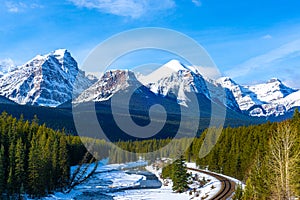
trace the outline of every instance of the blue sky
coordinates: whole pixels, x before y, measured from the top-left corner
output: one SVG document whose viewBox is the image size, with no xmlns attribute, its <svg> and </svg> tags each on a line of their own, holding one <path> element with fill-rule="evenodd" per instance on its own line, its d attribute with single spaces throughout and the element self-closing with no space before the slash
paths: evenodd
<svg viewBox="0 0 300 200">
<path fill-rule="evenodd" d="M 225 1 L 213 0 L 62 0 L 58 1 L 42 0 L 2 0 L 0 7 L 0 61 L 11 59 L 17 64 L 21 64 L 38 54 L 45 54 L 59 48 L 67 48 L 77 60 L 81 64 L 90 51 L 98 44 L 112 35 L 134 28 L 151 27 L 159 27 L 173 29 L 183 33 L 194 39 L 207 50 L 223 75 L 229 76 L 238 82 L 244 84 L 250 84 L 263 82 L 273 77 L 277 77 L 290 86 L 300 88 L 300 84 L 298 80 L 300 76 L 300 2 L 296 0 L 283 1 L 265 0 L 238 0 Z M 127 68 L 148 62 L 163 63 L 168 61 L 172 55 L 159 56 L 152 52 L 146 52 L 150 56 L 136 56 L 119 63 L 121 68 Z"/>
</svg>

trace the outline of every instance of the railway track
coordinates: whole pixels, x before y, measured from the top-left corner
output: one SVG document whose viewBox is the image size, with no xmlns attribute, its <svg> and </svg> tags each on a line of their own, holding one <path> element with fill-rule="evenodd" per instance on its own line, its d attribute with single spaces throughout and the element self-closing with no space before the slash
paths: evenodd
<svg viewBox="0 0 300 200">
<path fill-rule="evenodd" d="M 191 168 L 186 168 L 189 170 L 200 172 L 214 177 L 220 181 L 222 185 L 221 188 L 221 190 L 211 199 L 216 200 L 225 200 L 232 196 L 232 195 L 235 190 L 235 183 L 232 181 L 222 176 L 218 175 L 214 173 L 203 170 Z"/>
</svg>

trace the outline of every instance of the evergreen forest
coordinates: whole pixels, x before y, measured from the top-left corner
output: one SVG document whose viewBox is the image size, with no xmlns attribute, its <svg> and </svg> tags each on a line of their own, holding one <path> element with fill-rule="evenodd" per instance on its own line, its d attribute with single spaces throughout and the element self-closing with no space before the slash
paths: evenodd
<svg viewBox="0 0 300 200">
<path fill-rule="evenodd" d="M 17 119 L 4 112 L 0 116 L 0 193 L 3 197 L 8 196 L 20 196 L 26 193 L 33 197 L 40 197 L 56 191 L 65 191 L 70 184 L 72 166 L 80 164 L 87 153 L 86 144 L 90 144 L 89 151 L 94 153 L 90 157 L 94 157 L 99 160 L 108 157 L 111 163 L 122 163 L 137 160 L 141 158 L 151 161 L 164 157 L 176 158 L 181 150 L 178 168 L 183 160 L 193 161 L 201 168 L 207 168 L 212 171 L 219 172 L 236 178 L 246 183 L 245 191 L 240 192 L 236 199 L 288 199 L 300 195 L 300 113 L 296 109 L 293 118 L 280 122 L 269 122 L 264 124 L 238 127 L 233 128 L 229 127 L 222 129 L 217 143 L 207 156 L 200 158 L 199 153 L 203 142 L 212 142 L 217 139 L 212 135 L 207 138 L 208 130 L 204 131 L 199 138 L 163 139 L 156 139 L 137 141 L 122 141 L 111 143 L 90 138 L 81 138 L 67 134 L 64 130 L 57 131 L 47 127 L 43 124 L 39 124 L 37 116 L 32 121 L 24 120 L 22 116 Z M 173 188 L 179 192 L 186 188 Z M 210 128 L 217 132 L 220 128 Z M 186 179 L 183 174 L 181 178 Z"/>
</svg>

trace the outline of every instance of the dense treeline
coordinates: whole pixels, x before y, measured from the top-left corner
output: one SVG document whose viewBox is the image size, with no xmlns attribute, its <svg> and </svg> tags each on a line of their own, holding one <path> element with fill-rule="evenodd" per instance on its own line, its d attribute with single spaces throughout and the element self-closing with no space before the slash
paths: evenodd
<svg viewBox="0 0 300 200">
<path fill-rule="evenodd" d="M 4 112 L 0 116 L 0 198 L 6 196 L 20 196 L 25 193 L 35 197 L 43 196 L 55 190 L 64 190 L 70 183 L 70 166 L 80 163 L 87 151 L 80 138 L 75 136 L 68 136 L 62 131 L 55 131 L 43 125 L 39 125 L 37 117 L 32 122 L 24 121 L 22 117 L 18 120 Z M 98 151 L 103 153 L 99 156 L 100 159 L 108 156 L 110 146 L 106 142 L 99 140 L 94 142 L 90 139 L 84 139 L 87 143 L 96 144 L 97 148 L 102 149 Z"/>
<path fill-rule="evenodd" d="M 86 156 L 87 148 L 98 160 L 109 156 L 111 163 L 122 163 L 137 160 L 141 157 L 148 160 L 165 157 L 175 158 L 182 151 L 186 161 L 194 161 L 200 166 L 235 177 L 246 182 L 247 186 L 243 195 L 245 199 L 284 199 L 293 195 L 299 195 L 300 191 L 299 171 L 300 167 L 299 149 L 300 145 L 300 115 L 297 110 L 292 119 L 282 122 L 232 128 L 224 128 L 221 132 L 218 142 L 207 156 L 199 159 L 199 152 L 203 142 L 209 131 L 205 130 L 199 138 L 164 139 L 160 140 L 155 139 L 139 141 L 120 141 L 113 144 L 104 141 L 67 135 L 63 131 L 56 131 L 38 123 L 37 117 L 32 122 L 25 121 L 22 117 L 18 120 L 4 112 L 0 117 L 0 194 L 17 195 L 25 193 L 35 196 L 41 196 L 56 190 L 64 190 L 70 183 L 70 166 L 78 164 Z M 212 132 L 218 132 L 219 128 L 211 128 Z M 273 182 L 281 182 L 274 186 Z M 275 162 L 283 159 L 282 163 Z M 211 137 L 211 141 L 215 140 L 215 137 Z M 284 189 L 277 189 L 282 187 L 285 185 Z M 279 170 L 278 166 L 283 166 Z"/>
<path fill-rule="evenodd" d="M 0 185 L 0 194 L 5 193 L 9 195 L 19 195 L 26 192 L 35 196 L 44 195 L 47 191 L 51 191 L 55 189 L 64 187 L 66 185 L 70 175 L 70 168 L 68 150 L 66 138 L 63 132 L 54 131 L 42 125 L 38 125 L 37 119 L 30 122 L 17 119 L 7 115 L 5 112 L 0 117 L 0 172 L 1 176 Z"/>
<path fill-rule="evenodd" d="M 64 104 L 56 108 L 45 107 L 41 106 L 20 105 L 14 104 L 0 104 L 0 113 L 5 111 L 18 119 L 22 114 L 25 120 L 31 121 L 35 115 L 37 115 L 41 124 L 46 124 L 46 126 L 55 130 L 60 130 L 64 129 L 68 134 L 77 135 L 76 128 L 73 119 L 72 106 L 69 101 Z M 106 133 L 110 132 L 114 134 L 109 135 L 110 140 L 116 142 L 120 140 L 127 140 L 132 139 L 121 132 L 121 131 L 113 122 L 111 112 L 108 108 L 109 101 L 98 103 L 96 103 L 96 113 L 103 129 Z M 175 127 L 179 126 L 179 122 L 187 128 L 182 130 L 179 134 L 182 137 L 189 137 L 190 124 L 193 124 L 193 117 L 184 122 L 180 120 L 180 112 L 178 116 L 174 115 L 171 120 L 167 120 L 168 128 L 164 129 L 160 135 L 154 135 L 157 140 L 159 136 L 161 136 L 160 139 L 165 139 L 172 136 L 171 132 L 176 133 Z M 231 125 L 237 127 L 237 126 L 253 124 L 264 123 L 266 120 L 248 117 L 228 110 L 225 122 L 225 126 Z M 148 99 L 133 105 L 134 113 L 131 113 L 131 116 L 124 116 L 127 117 L 133 117 L 133 120 L 139 124 L 144 124 L 145 125 L 149 123 L 149 119 L 148 112 L 139 112 L 135 105 L 143 105 L 143 109 L 145 109 L 144 104 L 150 100 Z M 210 120 L 210 111 L 201 116 L 200 124 L 198 132 L 200 134 L 204 129 L 208 127 Z M 88 125 L 92 122 L 89 121 L 84 122 Z M 87 112 L 93 113 L 93 110 Z M 93 126 L 97 124 L 90 124 Z M 207 110 L 207 108 L 202 110 Z"/>
<path fill-rule="evenodd" d="M 235 177 L 246 182 L 246 189 L 243 195 L 236 199 L 246 199 L 244 200 L 255 199 L 259 200 L 268 199 L 289 199 L 300 195 L 300 125 L 300 115 L 297 109 L 292 119 L 276 123 L 267 123 L 262 125 L 234 128 L 227 128 L 223 130 L 218 142 L 209 155 L 201 159 L 195 157 L 199 166 L 209 166 L 209 169 Z M 194 153 L 199 151 L 195 148 Z M 202 138 L 206 135 L 203 133 Z"/>
<path fill-rule="evenodd" d="M 216 139 L 216 135 L 212 134 L 211 136 L 207 135 L 209 131 L 205 130 L 200 137 L 193 140 L 187 139 L 179 139 L 173 140 L 174 144 L 167 146 L 172 140 L 171 139 L 121 142 L 117 143 L 118 146 L 130 152 L 142 153 L 139 154 L 149 160 L 161 157 L 166 157 L 175 158 L 178 154 L 178 150 L 186 150 L 184 156 L 187 161 L 196 161 L 197 165 L 204 168 L 208 167 L 210 170 L 218 172 L 234 177 L 247 183 L 247 186 L 242 197 L 236 199 L 288 199 L 295 196 L 300 195 L 300 115 L 298 110 L 296 110 L 293 118 L 282 122 L 278 122 L 249 126 L 243 126 L 235 128 L 228 127 L 222 130 L 217 143 L 209 154 L 203 158 L 199 158 L 199 153 L 205 137 L 210 138 L 205 142 L 212 143 Z M 112 162 L 121 162 L 126 161 L 126 158 L 130 160 L 137 159 L 137 154 L 132 154 L 122 151 L 114 150 L 111 155 Z M 161 149 L 160 151 L 150 154 L 141 154 L 144 152 L 149 152 Z M 218 132 L 219 128 L 211 128 L 211 133 Z"/>
<path fill-rule="evenodd" d="M 125 141 L 127 142 L 122 141 L 115 143 L 111 150 L 109 155 L 111 163 L 121 163 L 133 161 L 138 159 L 141 157 L 146 160 L 153 161 L 157 158 L 177 158 L 180 153 L 178 152 L 184 152 L 190 145 L 195 138 L 182 138 L 180 139 L 161 139 L 159 140 L 155 139 L 140 141 Z"/>
</svg>

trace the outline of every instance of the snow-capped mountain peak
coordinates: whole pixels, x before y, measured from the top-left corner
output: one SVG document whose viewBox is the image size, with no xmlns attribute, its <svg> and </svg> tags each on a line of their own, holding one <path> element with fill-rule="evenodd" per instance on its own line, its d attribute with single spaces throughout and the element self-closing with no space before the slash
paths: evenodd
<svg viewBox="0 0 300 200">
<path fill-rule="evenodd" d="M 282 81 L 277 78 L 272 78 L 265 83 L 272 83 L 277 82 L 282 83 Z"/>
<path fill-rule="evenodd" d="M 190 69 L 179 61 L 177 60 L 171 60 L 150 74 L 146 76 L 139 78 L 140 82 L 149 87 L 152 92 L 158 95 L 167 96 L 171 94 L 176 96 L 178 102 L 182 105 L 187 106 L 187 104 L 190 100 L 187 98 L 186 93 L 193 92 L 197 93 L 201 93 L 208 97 L 209 95 L 205 80 L 200 74 L 196 74 Z"/>
<path fill-rule="evenodd" d="M 65 49 L 58 49 L 50 54 L 50 56 L 54 56 L 59 62 L 62 66 L 62 68 L 67 74 L 69 70 L 78 70 L 78 66 L 77 63 L 68 51 Z M 73 63 L 73 65 L 69 65 L 72 63 Z M 67 65 L 64 64 L 67 63 Z M 76 64 L 74 63 L 76 62 Z"/>
<path fill-rule="evenodd" d="M 85 89 L 93 83 L 90 80 L 86 78 L 84 72 L 80 71 L 75 60 L 67 50 L 57 50 L 45 55 L 38 55 L 23 65 L 20 66 L 12 72 L 7 73 L 0 78 L 0 86 L 1 88 L 0 95 L 4 96 L 14 101 L 19 104 L 26 104 L 48 106 L 55 107 L 71 99 L 72 98 L 73 90 L 75 87 L 74 95 Z M 80 84 L 74 85 L 76 78 Z"/>
<path fill-rule="evenodd" d="M 228 77 L 223 77 L 217 80 L 217 81 L 222 87 L 226 88 L 231 91 L 237 102 L 240 110 L 247 112 L 253 116 L 260 116 L 279 115 L 283 114 L 292 107 L 285 104 L 281 104 L 288 101 L 283 100 L 298 90 L 288 87 L 282 83 L 282 81 L 277 78 L 273 78 L 268 81 L 267 82 L 249 86 L 243 86 L 238 84 Z"/>
<path fill-rule="evenodd" d="M 161 68 L 168 68 L 176 72 L 180 71 L 181 70 L 187 70 L 187 68 L 179 61 L 174 59 L 172 60 L 171 60 L 162 66 Z"/>
<path fill-rule="evenodd" d="M 126 90 L 128 87 L 133 86 L 133 87 L 137 86 L 141 86 L 141 83 L 137 80 L 135 75 L 132 71 L 128 70 L 111 70 L 106 72 L 105 72 L 101 78 L 95 83 L 86 90 L 81 93 L 73 102 L 76 103 L 94 101 L 103 101 L 107 100 L 113 96 L 113 95 L 121 90 Z"/>
<path fill-rule="evenodd" d="M 222 87 L 230 89 L 228 88 L 231 88 L 237 86 L 238 84 L 229 77 L 222 77 L 218 79 L 217 78 L 216 83 L 221 85 Z"/>
<path fill-rule="evenodd" d="M 151 84 L 156 82 L 163 78 L 168 77 L 169 77 L 174 73 L 176 73 L 184 71 L 188 71 L 188 70 L 180 61 L 176 60 L 171 60 L 157 69 L 151 73 L 145 76 L 139 76 L 139 81 L 143 83 L 145 85 Z"/>
<path fill-rule="evenodd" d="M 296 91 L 296 90 L 286 86 L 280 80 L 276 78 L 273 78 L 271 79 L 265 83 L 255 85 L 251 86 L 246 86 L 244 87 L 255 93 L 260 101 L 270 103 L 276 100 L 278 100 L 285 97 L 290 94 Z"/>
<path fill-rule="evenodd" d="M 177 60 L 171 60 L 146 76 L 136 74 L 129 70 L 111 70 L 104 73 L 99 80 L 95 76 L 91 75 L 86 76 L 84 71 L 79 70 L 77 63 L 68 50 L 64 49 L 59 49 L 44 55 L 38 55 L 23 65 L 15 67 L 12 61 L 10 60 L 0 62 L 0 96 L 3 96 L 19 104 L 25 104 L 55 107 L 72 99 L 76 103 L 88 101 L 104 101 L 108 100 L 117 93 L 122 95 L 135 89 L 140 87 L 136 94 L 150 94 L 155 98 L 159 96 L 159 98 L 165 97 L 176 98 L 178 103 L 187 107 L 191 106 L 190 93 L 195 93 L 206 100 L 225 105 L 229 108 L 237 112 L 242 112 L 254 116 L 275 116 L 282 115 L 300 105 L 300 90 L 294 89 L 287 86 L 277 78 L 273 78 L 263 83 L 252 85 L 240 85 L 229 77 L 224 77 L 214 80 L 202 76 L 200 71 L 194 66 L 190 66 L 183 64 Z M 224 90 L 226 95 L 226 100 L 224 97 Z"/>
<path fill-rule="evenodd" d="M 51 54 L 55 56 L 58 60 L 60 60 L 64 58 L 65 54 L 71 54 L 66 50 L 68 49 L 58 49 L 54 51 L 51 53 Z"/>
<path fill-rule="evenodd" d="M 150 74 L 146 76 L 137 76 L 140 78 L 137 80 L 136 76 L 132 71 L 124 70 L 115 70 L 106 72 L 101 79 L 93 85 L 87 90 L 82 93 L 74 102 L 77 103 L 87 101 L 104 101 L 110 99 L 113 95 L 121 90 L 126 90 L 128 86 L 137 85 L 139 86 L 143 85 L 148 88 L 156 95 L 176 97 L 179 104 L 186 106 L 188 106 L 189 99 L 186 94 L 189 93 L 200 93 L 208 97 L 209 97 L 209 93 L 204 79 L 200 74 L 195 74 L 181 63 L 177 60 L 171 60 L 154 71 Z"/>
</svg>

